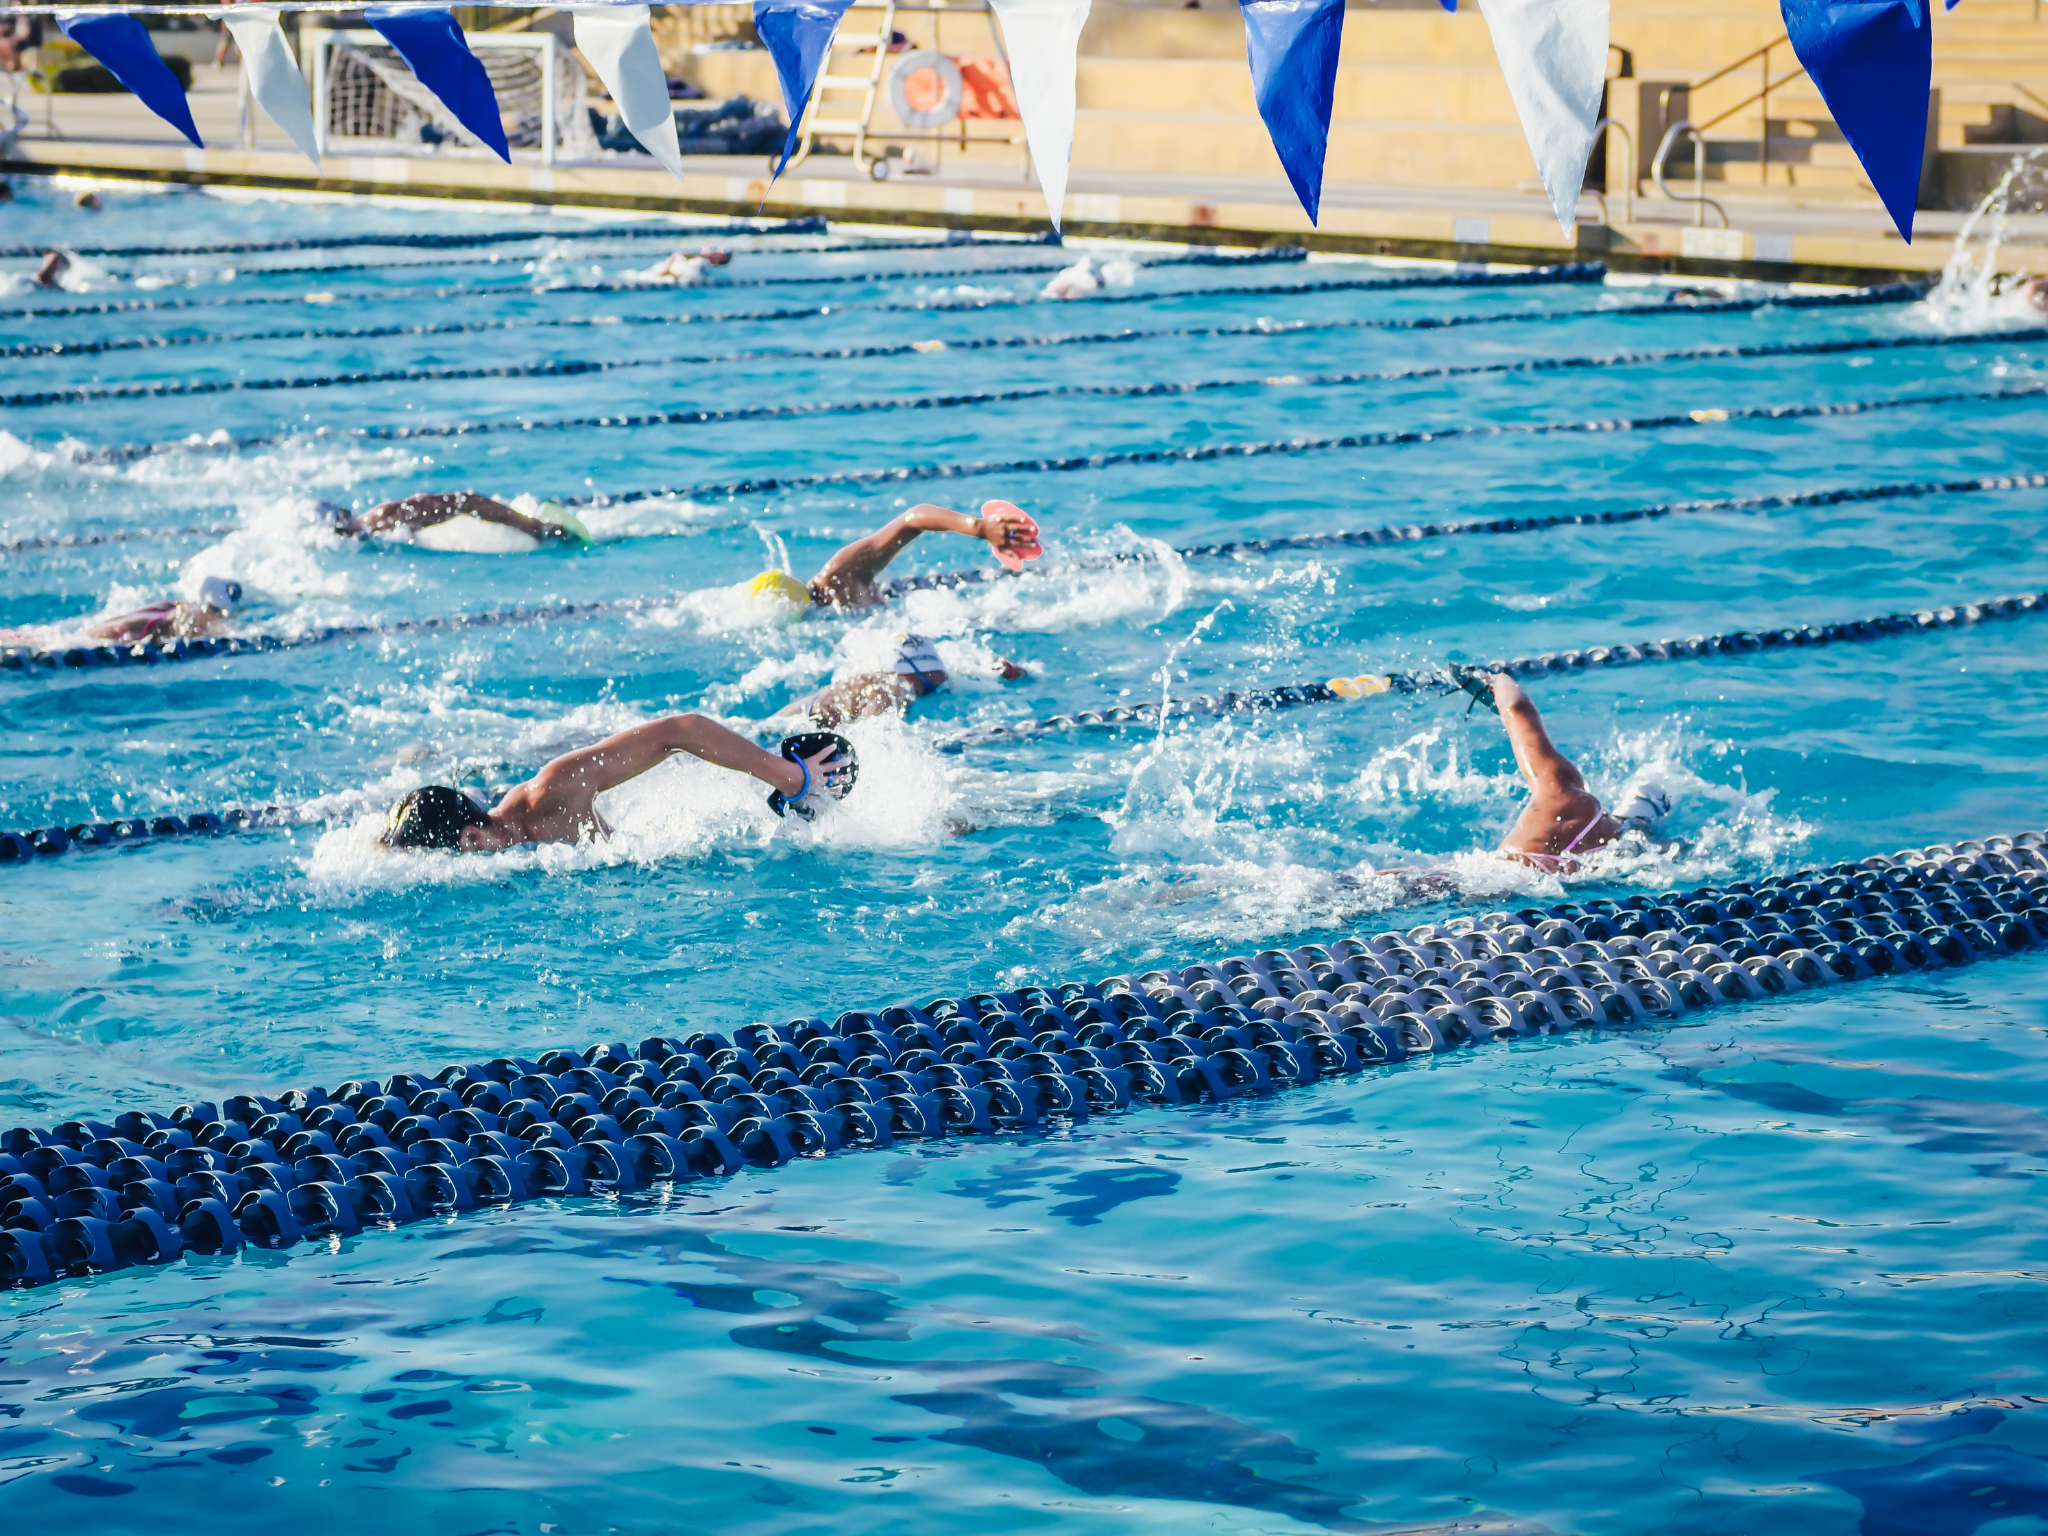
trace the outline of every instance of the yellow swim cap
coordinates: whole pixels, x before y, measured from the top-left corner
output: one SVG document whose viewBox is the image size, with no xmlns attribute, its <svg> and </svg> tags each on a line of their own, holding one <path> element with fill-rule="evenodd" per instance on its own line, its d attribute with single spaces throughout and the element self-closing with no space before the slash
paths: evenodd
<svg viewBox="0 0 2048 1536">
<path fill-rule="evenodd" d="M 787 573 L 772 569 L 756 576 L 746 589 L 750 597 L 770 600 L 789 605 L 797 609 L 807 608 L 813 602 L 808 588 Z"/>
</svg>

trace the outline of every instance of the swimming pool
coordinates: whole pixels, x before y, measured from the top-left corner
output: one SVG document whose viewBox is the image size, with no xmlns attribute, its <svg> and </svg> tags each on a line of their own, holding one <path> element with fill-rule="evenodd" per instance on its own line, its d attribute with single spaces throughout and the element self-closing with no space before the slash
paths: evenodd
<svg viewBox="0 0 2048 1536">
<path fill-rule="evenodd" d="M 0 827 L 280 802 L 321 820 L 295 830 L 76 855 L 0 872 L 10 969 L 3 1121 L 27 1123 L 493 1056 L 1210 958 L 1560 895 L 1554 883 L 1479 857 L 1519 799 L 1497 725 L 1431 694 L 938 752 L 962 728 L 1175 696 L 1659 636 L 1823 622 L 2048 587 L 2033 488 L 1209 559 L 1171 548 L 1317 531 L 2041 471 L 2041 346 L 2016 315 L 1895 305 L 1706 311 L 1639 284 L 1214 293 L 1401 275 L 1383 264 L 1144 265 L 1108 304 L 1016 305 L 1062 257 L 1028 245 L 802 254 L 839 236 L 740 242 L 727 289 L 593 293 L 668 249 L 533 216 L 534 249 L 315 252 L 81 262 L 89 294 L 0 298 L 4 306 L 285 299 L 8 320 L 0 345 L 564 319 L 590 324 L 403 336 L 324 336 L 11 358 L 6 393 L 648 360 L 635 369 L 104 399 L 6 410 L 5 538 L 226 525 L 232 532 L 10 554 L 4 621 L 54 626 L 231 574 L 252 589 L 249 630 L 280 635 L 542 604 L 656 600 L 595 618 L 0 681 L 9 723 Z M 399 1529 L 1404 1529 L 1454 1519 L 1497 1530 L 2029 1530 L 2044 1501 L 2035 1181 L 2047 1149 L 2039 959 L 1749 1006 L 1638 1033 L 1528 1040 L 1211 1108 L 1149 1109 L 1052 1133 L 910 1144 L 633 1198 L 523 1206 L 334 1243 L 8 1294 L 0 1474 L 21 1517 L 242 1529 L 352 1506 Z M 2040 643 L 2028 619 L 1951 633 L 1542 679 L 1530 687 L 1603 793 L 1651 770 L 1679 791 L 1684 853 L 1572 882 L 1571 895 L 1651 893 L 2041 823 Z M 611 847 L 395 861 L 370 846 L 378 813 L 417 782 L 501 783 L 610 728 L 678 708 L 759 717 L 909 626 L 935 636 L 960 681 L 901 727 L 860 726 L 861 793 L 816 829 L 775 823 L 751 789 L 672 767 L 619 794 Z M 570 498 L 801 474 L 1427 431 L 1429 439 L 1347 449 L 589 506 L 594 550 L 497 556 L 341 545 L 305 525 L 315 496 L 363 505 L 421 487 Z M 798 571 L 918 496 L 1020 501 L 1047 527 L 1047 568 L 1025 580 L 913 593 L 881 616 L 763 630 L 724 594 L 785 550 Z M 448 211 L 115 194 L 95 221 L 32 188 L 9 243 L 194 244 L 449 228 Z M 351 440 L 342 432 L 1218 380 L 1231 387 L 686 423 Z M 1720 348 L 1772 354 L 1326 384 L 1315 378 Z M 1456 857 L 1459 900 L 1398 908 L 1372 867 Z M 1742 413 L 1940 395 L 1945 402 L 1817 416 Z M 215 432 L 271 445 L 95 456 Z M 1479 434 L 1470 429 L 1677 419 L 1667 427 Z M 1124 340 L 974 349 L 974 341 L 1128 333 Z M 361 260 L 428 261 L 426 268 L 257 274 Z M 636 318 L 803 311 L 788 318 L 632 325 Z M 972 563 L 933 539 L 903 570 Z M 861 348 L 894 355 L 670 361 Z"/>
</svg>

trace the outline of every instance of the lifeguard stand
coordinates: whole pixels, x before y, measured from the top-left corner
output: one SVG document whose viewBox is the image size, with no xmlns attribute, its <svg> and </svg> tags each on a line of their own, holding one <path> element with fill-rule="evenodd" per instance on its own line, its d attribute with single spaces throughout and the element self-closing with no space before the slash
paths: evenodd
<svg viewBox="0 0 2048 1536">
<path fill-rule="evenodd" d="M 942 127 L 876 130 L 873 119 L 890 71 L 891 47 L 899 18 L 916 14 L 932 16 L 932 49 L 942 54 L 944 18 L 978 19 L 986 25 L 992 52 L 1002 59 L 1007 75 L 1009 62 L 1001 31 L 986 0 L 934 0 L 905 4 L 892 0 L 856 0 L 843 16 L 806 111 L 792 167 L 807 159 L 819 138 L 849 138 L 856 167 L 881 180 L 888 176 L 888 157 L 872 153 L 871 144 L 929 143 L 940 149 L 948 142 L 1008 144 L 1022 148 L 1022 169 L 1028 174 L 1029 154 L 1020 119 L 974 119 L 1002 126 L 1002 131 L 969 133 L 969 120 L 956 117 L 958 131 L 949 133 Z"/>
</svg>

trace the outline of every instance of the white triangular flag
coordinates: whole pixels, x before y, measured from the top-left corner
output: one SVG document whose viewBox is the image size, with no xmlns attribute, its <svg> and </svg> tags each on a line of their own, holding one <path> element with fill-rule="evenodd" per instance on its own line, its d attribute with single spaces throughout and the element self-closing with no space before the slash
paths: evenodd
<svg viewBox="0 0 2048 1536">
<path fill-rule="evenodd" d="M 1013 86 L 1039 181 L 1054 228 L 1060 227 L 1074 131 L 1078 40 L 1090 8 L 1090 0 L 989 0 L 1001 22 Z"/>
<path fill-rule="evenodd" d="M 320 164 L 307 87 L 281 27 L 279 11 L 239 6 L 222 16 L 248 70 L 252 94 L 272 121 L 316 166 Z"/>
<path fill-rule="evenodd" d="M 650 29 L 650 8 L 644 4 L 572 7 L 576 46 L 599 76 L 619 110 L 622 120 L 644 149 L 680 180 L 685 175 L 664 68 Z"/>
<path fill-rule="evenodd" d="M 1609 48 L 1609 0 L 1478 0 L 1541 179 L 1563 228 L 1569 233 L 1576 229 L 1576 210 L 1599 116 Z"/>
</svg>

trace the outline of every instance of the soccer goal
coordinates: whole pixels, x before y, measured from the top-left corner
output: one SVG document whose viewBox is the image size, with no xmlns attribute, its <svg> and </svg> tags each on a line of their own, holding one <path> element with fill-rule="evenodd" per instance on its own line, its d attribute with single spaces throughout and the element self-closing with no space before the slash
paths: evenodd
<svg viewBox="0 0 2048 1536">
<path fill-rule="evenodd" d="M 323 30 L 308 33 L 308 75 L 315 87 L 314 116 L 319 152 L 394 154 L 486 154 L 490 153 L 416 77 L 395 49 L 371 30 Z M 514 150 L 534 151 L 542 163 L 599 157 L 601 151 L 586 110 L 586 76 L 573 51 L 550 33 L 470 33 L 466 40 L 488 74 L 500 108 L 508 143 Z"/>
</svg>

